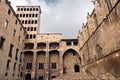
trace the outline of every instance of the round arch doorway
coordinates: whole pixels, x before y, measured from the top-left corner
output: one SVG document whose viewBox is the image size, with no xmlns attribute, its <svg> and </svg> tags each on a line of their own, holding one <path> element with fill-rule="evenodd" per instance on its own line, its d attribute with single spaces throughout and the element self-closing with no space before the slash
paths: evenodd
<svg viewBox="0 0 120 80">
<path fill-rule="evenodd" d="M 26 74 L 26 79 L 24 80 L 31 80 L 31 74 Z"/>
</svg>

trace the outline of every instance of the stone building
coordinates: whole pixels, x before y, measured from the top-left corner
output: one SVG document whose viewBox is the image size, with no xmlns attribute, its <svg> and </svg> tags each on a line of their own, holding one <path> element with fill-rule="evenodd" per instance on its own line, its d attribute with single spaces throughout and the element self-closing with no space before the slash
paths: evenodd
<svg viewBox="0 0 120 80">
<path fill-rule="evenodd" d="M 103 80 L 101 79 L 110 80 L 119 80 L 120 78 L 120 69 L 119 71 L 120 63 L 120 0 L 95 0 L 94 2 L 95 8 L 91 14 L 88 13 L 87 19 L 87 23 L 82 27 L 82 32 L 79 33 L 79 53 L 81 57 L 82 63 L 82 67 L 81 71 L 82 75 L 80 75 L 82 79 L 94 79 Z"/>
<path fill-rule="evenodd" d="M 23 69 L 22 71 L 23 67 L 22 68 L 23 64 L 23 55 L 22 50 L 23 52 L 23 47 L 25 39 L 26 31 L 25 31 L 23 26 L 19 19 L 16 16 L 16 14 L 11 6 L 9 1 L 7 0 L 0 0 L 0 80 L 15 80 L 22 79 Z"/>
<path fill-rule="evenodd" d="M 41 11 L 40 6 L 17 6 L 17 10 L 16 13 L 15 13 L 8 0 L 0 0 L 0 55 L 0 80 L 81 80 L 97 80 L 95 79 L 102 80 L 119 80 L 120 78 L 120 69 L 119 71 L 120 63 L 120 0 L 97 0 L 93 1 L 95 7 L 92 13 L 90 14 L 88 13 L 87 19 L 87 23 L 83 24 L 82 31 L 83 32 L 79 32 L 78 37 L 77 39 L 62 39 L 62 34 L 60 33 L 39 33 L 40 25 L 40 21 Z"/>
</svg>

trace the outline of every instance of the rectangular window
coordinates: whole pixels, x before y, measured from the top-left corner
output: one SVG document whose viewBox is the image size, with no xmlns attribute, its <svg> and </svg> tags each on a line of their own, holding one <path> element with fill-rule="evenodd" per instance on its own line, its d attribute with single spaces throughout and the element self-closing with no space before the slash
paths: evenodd
<svg viewBox="0 0 120 80">
<path fill-rule="evenodd" d="M 32 69 L 32 63 L 27 63 L 26 69 Z"/>
<path fill-rule="evenodd" d="M 36 11 L 38 11 L 38 8 L 36 8 Z"/>
<path fill-rule="evenodd" d="M 52 64 L 52 69 L 56 69 L 57 67 L 56 63 L 54 61 Z"/>
<path fill-rule="evenodd" d="M 9 55 L 7 56 L 12 57 L 12 54 L 13 46 L 14 45 L 10 44 Z"/>
<path fill-rule="evenodd" d="M 31 27 L 31 31 L 33 31 L 33 27 Z"/>
<path fill-rule="evenodd" d="M 24 8 L 24 11 L 26 11 L 26 8 Z"/>
<path fill-rule="evenodd" d="M 32 14 L 32 17 L 34 17 L 34 14 Z"/>
<path fill-rule="evenodd" d="M 23 11 L 23 8 L 21 8 L 21 11 Z"/>
<path fill-rule="evenodd" d="M 16 32 L 16 30 L 14 28 L 13 36 L 15 36 Z"/>
<path fill-rule="evenodd" d="M 37 24 L 37 20 L 35 20 L 35 24 Z"/>
<path fill-rule="evenodd" d="M 21 37 L 22 36 L 19 36 L 18 41 L 20 41 Z"/>
<path fill-rule="evenodd" d="M 26 17 L 28 17 L 28 14 L 26 14 Z"/>
<path fill-rule="evenodd" d="M 36 14 L 36 17 L 38 17 L 38 14 Z"/>
<path fill-rule="evenodd" d="M 29 8 L 27 8 L 27 11 L 29 11 Z"/>
<path fill-rule="evenodd" d="M 30 8 L 30 11 L 32 11 L 32 8 Z"/>
<path fill-rule="evenodd" d="M 11 12 L 11 11 L 12 10 L 8 9 L 8 13 L 10 16 Z"/>
<path fill-rule="evenodd" d="M 19 49 L 16 49 L 16 53 L 15 60 L 18 60 L 18 53 Z"/>
<path fill-rule="evenodd" d="M 20 17 L 22 17 L 22 14 L 20 14 Z"/>
<path fill-rule="evenodd" d="M 16 26 L 17 24 L 17 19 L 15 22 Z"/>
<path fill-rule="evenodd" d="M 39 63 L 39 69 L 44 69 L 44 63 Z"/>
<path fill-rule="evenodd" d="M 6 29 L 8 26 L 8 21 L 6 19 L 4 26 Z"/>
<path fill-rule="evenodd" d="M 2 48 L 5 40 L 1 35 L 0 40 L 0 50 Z"/>
<path fill-rule="evenodd" d="M 33 11 L 35 11 L 35 8 L 33 8 Z"/>
<path fill-rule="evenodd" d="M 36 27 L 34 27 L 34 31 L 36 31 Z"/>
</svg>

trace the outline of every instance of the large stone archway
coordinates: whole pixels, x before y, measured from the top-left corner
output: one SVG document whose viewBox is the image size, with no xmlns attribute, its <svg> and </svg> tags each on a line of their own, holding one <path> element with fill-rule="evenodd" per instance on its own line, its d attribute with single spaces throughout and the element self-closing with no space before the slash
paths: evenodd
<svg viewBox="0 0 120 80">
<path fill-rule="evenodd" d="M 74 66 L 76 65 L 80 66 L 81 64 L 81 58 L 79 56 L 78 52 L 73 49 L 69 49 L 65 51 L 62 58 L 63 58 L 63 73 L 65 74 L 67 74 L 71 73 L 69 74 L 74 73 Z"/>
</svg>

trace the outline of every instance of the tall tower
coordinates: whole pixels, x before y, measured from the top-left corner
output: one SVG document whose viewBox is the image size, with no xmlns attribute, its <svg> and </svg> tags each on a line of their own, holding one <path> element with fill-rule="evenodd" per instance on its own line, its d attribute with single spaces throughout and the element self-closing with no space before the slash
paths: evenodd
<svg viewBox="0 0 120 80">
<path fill-rule="evenodd" d="M 40 23 L 40 19 L 41 11 L 40 6 L 17 6 L 17 12 L 16 10 L 17 15 L 21 21 L 27 32 L 26 39 L 35 39 L 36 37 L 36 35 L 39 31 Z"/>
<path fill-rule="evenodd" d="M 37 47 L 36 40 L 36 36 L 39 31 L 40 25 L 40 19 L 41 11 L 40 6 L 17 6 L 17 10 L 16 12 L 18 17 L 21 21 L 21 22 L 26 30 L 27 32 L 26 39 L 24 43 L 24 51 L 23 49 L 24 54 L 24 58 L 23 71 L 24 75 L 22 76 L 26 79 L 24 80 L 32 80 L 30 79 L 34 80 L 36 76 L 36 61 L 37 57 L 36 52 L 36 45 Z"/>
</svg>

